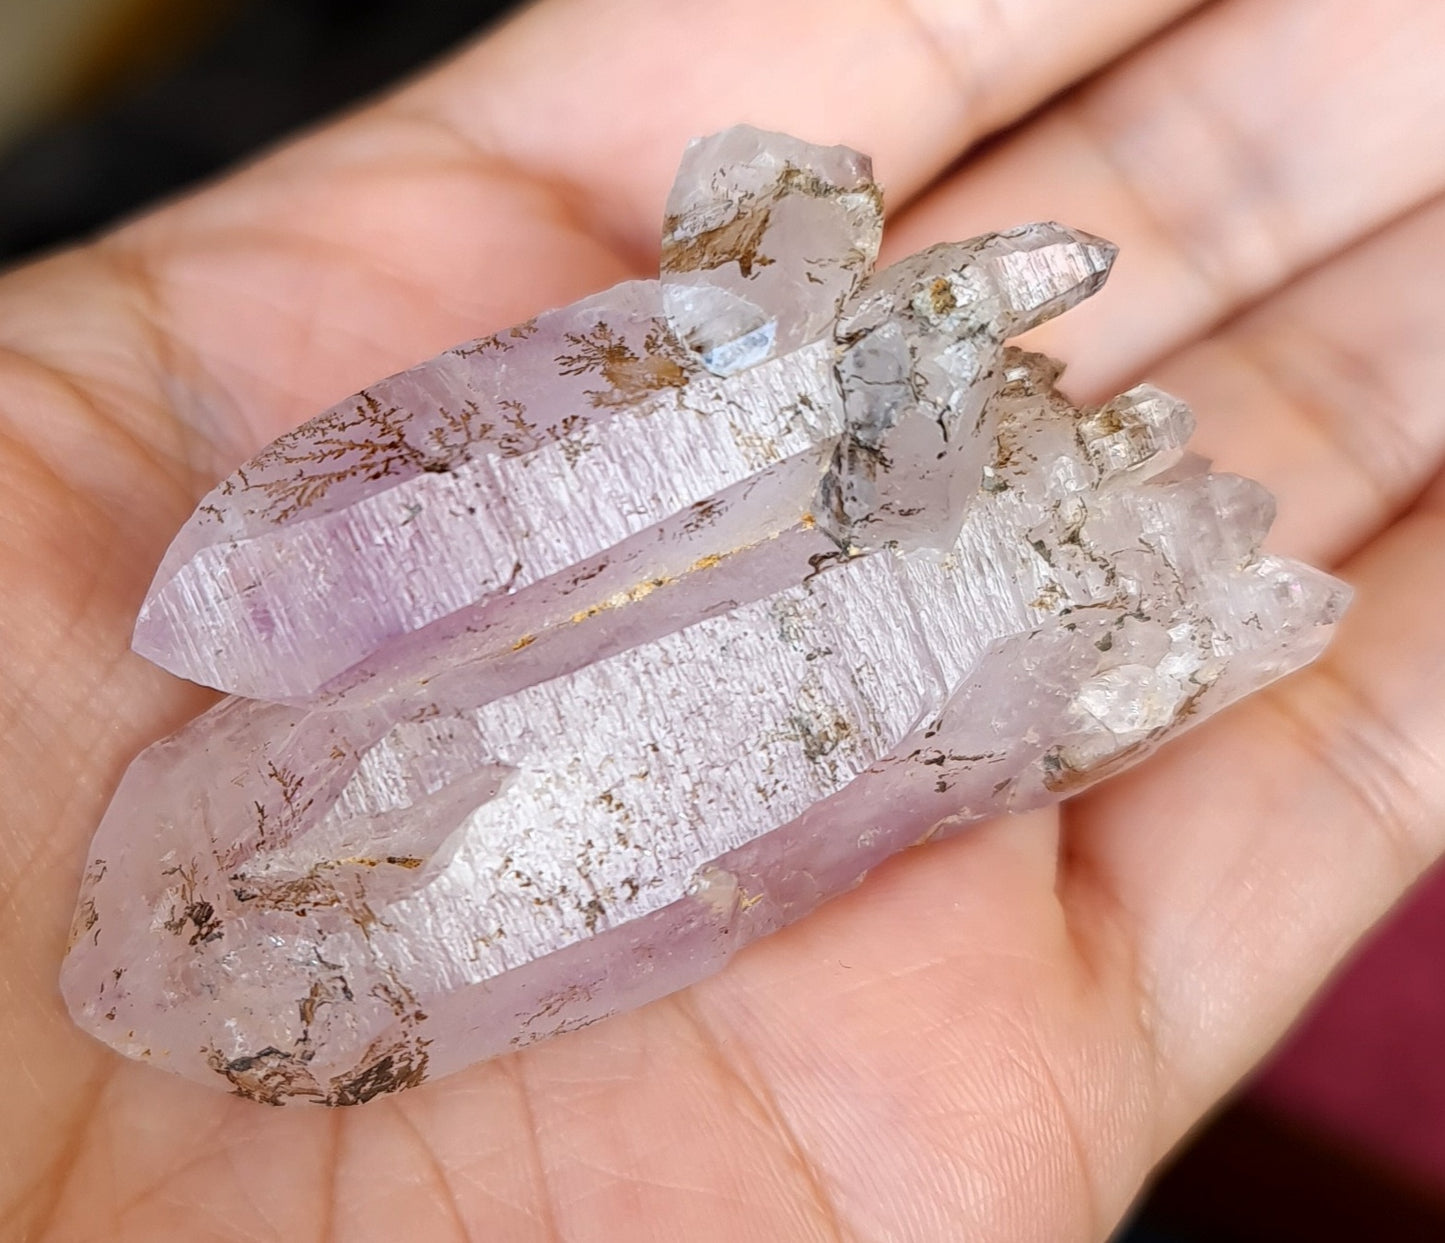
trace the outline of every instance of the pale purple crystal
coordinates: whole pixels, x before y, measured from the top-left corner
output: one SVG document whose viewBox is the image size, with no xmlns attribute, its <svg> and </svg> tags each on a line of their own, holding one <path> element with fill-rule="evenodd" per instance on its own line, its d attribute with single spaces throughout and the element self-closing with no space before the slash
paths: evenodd
<svg viewBox="0 0 1445 1243">
<path fill-rule="evenodd" d="M 1101 285 L 1113 248 L 1057 225 L 1035 225 L 921 253 L 873 276 L 881 203 L 863 156 L 740 127 L 691 146 L 667 208 L 661 282 L 632 282 L 384 380 L 274 444 L 208 496 L 168 553 L 137 624 L 136 648 L 174 671 L 240 693 L 141 754 L 127 772 L 92 846 L 62 984 L 76 1021 L 123 1052 L 270 1103 L 365 1101 L 666 994 L 717 969 L 738 947 L 813 909 L 900 848 L 984 816 L 1056 800 L 1143 755 L 1164 737 L 1314 657 L 1348 597 L 1335 579 L 1257 550 L 1273 514 L 1269 495 L 1183 451 L 1193 425 L 1185 405 L 1147 386 L 1081 411 L 1056 392 L 1057 365 L 1003 342 Z"/>
</svg>

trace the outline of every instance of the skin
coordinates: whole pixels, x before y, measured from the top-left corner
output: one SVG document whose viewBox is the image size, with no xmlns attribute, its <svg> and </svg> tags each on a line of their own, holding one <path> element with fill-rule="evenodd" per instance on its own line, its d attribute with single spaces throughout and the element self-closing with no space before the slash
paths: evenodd
<svg viewBox="0 0 1445 1243">
<path fill-rule="evenodd" d="M 0 283 L 0 914 L 0 1237 L 38 1241 L 447 1240 L 1096 1240 L 1106 1237 L 1157 1162 L 1272 1045 L 1353 944 L 1445 847 L 1445 513 L 1442 330 L 1445 326 L 1445 9 L 1434 0 L 1166 0 L 743 0 L 701 7 L 654 0 L 548 0 L 408 87 L 104 238 L 13 272 Z M 131 621 L 166 542 L 220 472 L 334 399 L 451 344 L 655 267 L 659 206 L 684 139 L 744 120 L 870 151 L 891 199 L 889 255 L 1033 218 L 1057 218 L 1120 242 L 1123 256 L 1105 293 L 1037 336 L 1069 361 L 1074 393 L 1098 399 L 1146 375 L 1195 405 L 1200 450 L 1276 491 L 1282 516 L 1270 546 L 1329 565 L 1358 587 L 1358 600 L 1325 659 L 1060 811 L 996 823 L 896 859 L 850 896 L 745 953 L 721 976 L 677 998 L 360 1110 L 266 1109 L 128 1063 L 71 1027 L 55 984 L 86 845 L 115 783 L 134 752 L 204 707 L 207 697 L 127 652 Z"/>
</svg>

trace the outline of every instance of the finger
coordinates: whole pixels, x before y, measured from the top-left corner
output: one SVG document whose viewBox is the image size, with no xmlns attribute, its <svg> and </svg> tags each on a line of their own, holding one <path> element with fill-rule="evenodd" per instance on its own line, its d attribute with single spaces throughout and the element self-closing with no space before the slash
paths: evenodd
<svg viewBox="0 0 1445 1243">
<path fill-rule="evenodd" d="M 600 6 L 587 0 L 558 0 L 531 10 L 399 102 L 437 119 L 543 181 L 564 187 L 632 252 L 651 264 L 657 248 L 658 208 L 686 139 L 745 121 L 823 142 L 846 142 L 872 155 L 894 205 L 901 204 L 980 137 L 1013 120 L 1196 5 L 1198 0 L 1099 0 L 1084 7 L 1064 0 L 1026 0 L 1004 6 L 979 0 L 746 0 L 728 5 L 682 6 L 663 0 L 625 0 Z"/>
<path fill-rule="evenodd" d="M 1271 548 L 1317 563 L 1333 564 L 1408 505 L 1445 459 L 1445 414 L 1437 395 L 1445 389 L 1445 354 L 1439 347 L 1445 309 L 1445 201 L 1441 198 L 1317 269 L 1254 309 L 1150 371 L 1150 378 L 1193 403 L 1199 426 L 1192 447 L 1215 460 L 1219 467 L 1259 479 L 1277 495 L 1279 516 L 1268 541 Z"/>
<path fill-rule="evenodd" d="M 1090 397 L 1115 389 L 1143 365 L 1307 267 L 1436 194 L 1445 184 L 1445 77 L 1437 69 L 1445 40 L 1445 8 L 1431 0 L 1385 0 L 1366 9 L 1347 0 L 1232 0 L 1204 11 L 1065 100 L 927 196 L 890 233 L 888 245 L 895 255 L 938 240 L 1035 218 L 1058 218 L 1119 242 L 1122 251 L 1107 291 L 1086 307 L 1045 327 L 1036 340 L 1070 362 L 1070 387 Z"/>
<path fill-rule="evenodd" d="M 1105 908 L 1136 938 L 1137 970 L 1160 1063 L 1180 1088 L 1166 1104 L 1167 1124 L 1175 1135 L 1265 1051 L 1357 938 L 1380 917 L 1445 845 L 1445 712 L 1445 670 L 1438 617 L 1445 604 L 1445 513 L 1436 502 L 1419 507 L 1345 565 L 1359 592 L 1336 643 L 1316 666 L 1228 713 L 1117 783 L 1110 783 L 1075 806 L 1066 838 L 1065 897 L 1077 925 L 1092 926 Z"/>
<path fill-rule="evenodd" d="M 363 383 L 466 339 L 631 275 L 653 272 L 664 190 L 687 137 L 743 119 L 829 141 L 849 139 L 876 156 L 897 197 L 909 194 L 980 135 L 1016 116 L 1191 5 L 1192 0 L 1101 0 L 1084 11 L 1064 0 L 1036 0 L 1004 10 L 985 3 L 906 5 L 870 0 L 840 6 L 817 0 L 702 7 L 643 0 L 605 5 L 557 2 L 538 6 L 439 72 L 350 120 L 293 145 L 232 180 L 133 226 L 103 248 L 97 278 L 122 279 L 134 295 L 128 311 L 167 346 L 165 363 L 183 363 L 185 384 L 154 393 L 158 410 L 170 401 L 214 436 L 237 431 L 234 459 Z M 21 343 L 30 341 L 21 304 L 15 313 Z M 78 340 L 59 361 L 85 348 Z"/>
</svg>

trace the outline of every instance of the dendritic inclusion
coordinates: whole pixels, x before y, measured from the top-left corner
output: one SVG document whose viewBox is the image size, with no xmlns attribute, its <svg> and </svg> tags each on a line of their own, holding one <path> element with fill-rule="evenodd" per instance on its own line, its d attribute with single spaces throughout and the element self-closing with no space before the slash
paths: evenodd
<svg viewBox="0 0 1445 1243">
<path fill-rule="evenodd" d="M 1193 423 L 1183 403 L 1144 385 L 1097 408 L 1077 409 L 1055 388 L 1059 365 L 1004 342 L 1097 290 L 1114 256 L 1108 243 L 1050 223 L 935 247 L 875 273 L 882 200 L 864 156 L 741 127 L 690 145 L 666 209 L 661 280 L 629 282 L 381 381 L 266 448 L 207 497 L 169 550 L 139 616 L 135 648 L 162 666 L 234 695 L 134 761 L 97 833 L 83 882 L 62 988 L 79 1024 L 125 1053 L 264 1102 L 359 1103 L 657 998 L 715 971 L 741 946 L 812 910 L 897 850 L 986 816 L 1056 800 L 1142 756 L 1166 736 L 1313 658 L 1344 605 L 1346 588 L 1306 566 L 1258 552 L 1273 510 L 1266 492 L 1183 451 Z"/>
</svg>

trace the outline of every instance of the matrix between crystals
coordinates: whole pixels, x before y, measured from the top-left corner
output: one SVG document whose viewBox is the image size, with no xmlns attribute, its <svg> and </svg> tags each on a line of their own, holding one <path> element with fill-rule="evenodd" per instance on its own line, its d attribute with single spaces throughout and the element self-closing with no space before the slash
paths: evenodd
<svg viewBox="0 0 1445 1243">
<path fill-rule="evenodd" d="M 740 127 L 690 144 L 666 208 L 661 280 L 629 282 L 381 381 L 272 444 L 205 498 L 165 556 L 135 628 L 137 652 L 234 696 L 141 754 L 127 772 L 92 845 L 61 985 L 78 1023 L 126 1054 L 267 1103 L 357 1104 L 665 995 L 718 969 L 737 948 L 805 914 L 902 848 L 984 816 L 1054 801 L 1141 757 L 1165 737 L 1315 657 L 1348 598 L 1335 579 L 1257 550 L 1273 514 L 1266 492 L 1183 451 L 1193 423 L 1185 405 L 1145 385 L 1097 408 L 1077 409 L 1055 388 L 1059 365 L 1004 343 L 1099 289 L 1115 252 L 1102 240 L 1046 223 L 932 248 L 875 273 L 882 203 L 865 156 Z"/>
</svg>

